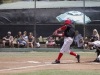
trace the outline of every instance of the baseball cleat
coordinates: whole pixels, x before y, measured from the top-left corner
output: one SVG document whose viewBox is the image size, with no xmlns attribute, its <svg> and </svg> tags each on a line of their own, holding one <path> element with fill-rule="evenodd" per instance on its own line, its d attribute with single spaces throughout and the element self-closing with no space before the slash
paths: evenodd
<svg viewBox="0 0 100 75">
<path fill-rule="evenodd" d="M 99 59 L 97 58 L 92 62 L 99 62 Z"/>
<path fill-rule="evenodd" d="M 61 62 L 58 60 L 54 60 L 56 61 L 52 62 L 52 64 L 59 64 Z"/>
<path fill-rule="evenodd" d="M 78 63 L 80 63 L 80 55 L 78 55 L 76 56 Z"/>
</svg>

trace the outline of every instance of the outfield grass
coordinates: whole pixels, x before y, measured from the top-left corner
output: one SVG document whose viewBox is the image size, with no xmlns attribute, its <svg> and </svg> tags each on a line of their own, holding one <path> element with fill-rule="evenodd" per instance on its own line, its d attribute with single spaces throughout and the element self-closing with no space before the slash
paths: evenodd
<svg viewBox="0 0 100 75">
<path fill-rule="evenodd" d="M 25 73 L 11 74 L 8 75 L 100 75 L 100 71 L 98 70 L 97 72 L 96 70 L 92 71 L 67 71 L 63 70 L 65 71 L 61 70 L 44 70 L 40 71 L 32 72 Z"/>
</svg>

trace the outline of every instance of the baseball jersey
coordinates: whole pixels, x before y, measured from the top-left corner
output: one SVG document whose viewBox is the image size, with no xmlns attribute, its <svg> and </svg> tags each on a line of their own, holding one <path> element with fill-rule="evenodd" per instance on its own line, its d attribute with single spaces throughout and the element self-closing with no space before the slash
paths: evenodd
<svg viewBox="0 0 100 75">
<path fill-rule="evenodd" d="M 75 35 L 75 28 L 73 24 L 68 24 L 70 25 L 66 25 L 67 27 L 64 32 L 64 36 L 68 37 L 72 37 L 72 39 Z"/>
</svg>

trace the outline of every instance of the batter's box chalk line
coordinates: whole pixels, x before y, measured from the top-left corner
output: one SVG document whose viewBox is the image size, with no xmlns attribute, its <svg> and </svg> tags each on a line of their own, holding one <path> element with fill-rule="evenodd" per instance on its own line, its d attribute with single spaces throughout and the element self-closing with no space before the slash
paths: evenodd
<svg viewBox="0 0 100 75">
<path fill-rule="evenodd" d="M 42 62 L 36 61 L 27 61 L 28 63 L 32 63 L 37 64 Z"/>
<path fill-rule="evenodd" d="M 98 65 L 99 64 L 100 66 L 100 62 L 91 62 L 87 64 L 97 64 Z"/>
<path fill-rule="evenodd" d="M 63 60 L 60 62 L 65 63 L 69 63 L 70 62 L 71 63 L 78 62 L 74 60 Z"/>
<path fill-rule="evenodd" d="M 12 62 L 0 62 L 1 63 L 31 63 L 35 64 L 42 63 L 38 61 L 14 61 Z"/>
<path fill-rule="evenodd" d="M 47 64 L 51 64 L 53 62 L 45 62 L 33 61 L 26 61 L 29 63 L 38 64 L 42 63 Z"/>
<path fill-rule="evenodd" d="M 15 68 L 11 68 L 5 69 L 1 69 L 0 72 L 8 71 L 17 70 L 21 70 L 25 69 L 34 68 L 43 67 L 53 65 L 58 65 L 56 64 L 43 64 L 41 65 L 31 66 L 27 66 Z"/>
</svg>

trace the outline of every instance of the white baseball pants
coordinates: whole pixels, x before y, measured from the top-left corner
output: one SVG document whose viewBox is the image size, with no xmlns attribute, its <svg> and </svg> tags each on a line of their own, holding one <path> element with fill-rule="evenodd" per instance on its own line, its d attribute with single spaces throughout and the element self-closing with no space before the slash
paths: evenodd
<svg viewBox="0 0 100 75">
<path fill-rule="evenodd" d="M 65 52 L 69 54 L 70 52 L 70 46 L 72 43 L 73 42 L 73 38 L 69 37 L 64 37 L 64 43 L 61 49 L 60 48 L 60 53 L 64 53 Z"/>
</svg>

